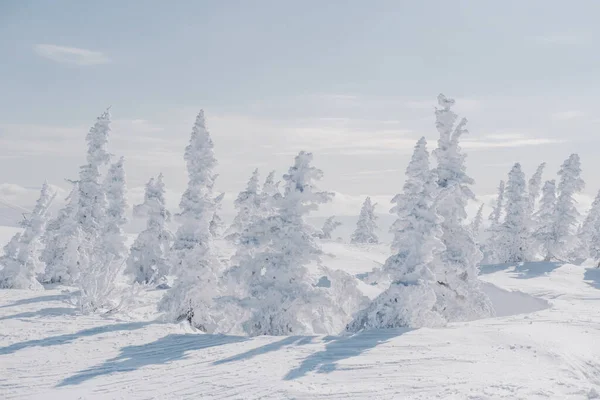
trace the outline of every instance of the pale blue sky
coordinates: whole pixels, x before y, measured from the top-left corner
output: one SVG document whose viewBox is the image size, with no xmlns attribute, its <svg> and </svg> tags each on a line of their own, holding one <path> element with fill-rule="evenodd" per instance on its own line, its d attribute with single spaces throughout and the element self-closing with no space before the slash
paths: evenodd
<svg viewBox="0 0 600 400">
<path fill-rule="evenodd" d="M 436 137 L 433 115 L 435 97 L 440 91 L 457 99 L 457 110 L 469 119 L 469 167 L 481 195 L 490 194 L 514 161 L 521 161 L 529 175 L 540 161 L 549 161 L 548 179 L 571 152 L 581 153 L 589 194 L 600 188 L 595 172 L 600 166 L 596 158 L 600 120 L 593 107 L 600 101 L 599 1 L 214 1 L 0 1 L 0 167 L 0 183 L 34 187 L 45 178 L 61 186 L 63 177 L 75 177 L 82 159 L 83 137 L 96 116 L 110 104 L 115 121 L 111 152 L 127 156 L 131 188 L 139 188 L 150 175 L 164 170 L 169 188 L 178 193 L 186 183 L 181 156 L 196 110 L 205 108 L 221 165 L 220 190 L 233 192 L 241 189 L 252 167 L 285 169 L 295 152 L 302 148 L 315 152 L 315 163 L 326 171 L 325 187 L 358 199 L 367 194 L 387 196 L 400 190 L 409 151 L 417 137 L 425 135 L 433 147 Z"/>
</svg>

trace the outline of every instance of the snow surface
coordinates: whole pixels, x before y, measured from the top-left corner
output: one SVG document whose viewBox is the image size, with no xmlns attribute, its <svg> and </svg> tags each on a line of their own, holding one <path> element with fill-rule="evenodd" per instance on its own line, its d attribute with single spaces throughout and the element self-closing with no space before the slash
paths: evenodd
<svg viewBox="0 0 600 400">
<path fill-rule="evenodd" d="M 80 316 L 69 302 L 65 288 L 55 288 L 40 292 L 17 290 L 0 290 L 0 398 L 7 399 L 338 399 L 577 399 L 600 398 L 600 346 L 596 343 L 600 330 L 600 271 L 590 267 L 547 263 L 527 263 L 519 266 L 505 265 L 483 266 L 481 278 L 498 314 L 496 318 L 454 324 L 438 329 L 372 331 L 349 336 L 305 337 L 244 337 L 197 334 L 184 325 L 157 323 L 156 303 L 164 291 L 148 290 L 130 313 L 111 316 Z M 353 274 L 361 274 L 381 265 L 389 253 L 387 246 L 351 246 L 328 241 L 324 246 L 323 263 L 329 267 L 343 269 Z M 12 228 L 0 228 L 0 241 L 7 241 L 16 230 Z M 378 294 L 377 288 L 362 283 L 362 287 L 371 298 Z"/>
</svg>

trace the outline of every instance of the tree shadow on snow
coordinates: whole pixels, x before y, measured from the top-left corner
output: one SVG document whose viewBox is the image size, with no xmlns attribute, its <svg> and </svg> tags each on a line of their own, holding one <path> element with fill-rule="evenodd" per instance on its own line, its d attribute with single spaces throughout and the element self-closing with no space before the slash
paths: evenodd
<svg viewBox="0 0 600 400">
<path fill-rule="evenodd" d="M 590 282 L 585 282 L 588 284 L 593 287 L 597 289 L 600 289 L 600 269 L 598 268 L 589 268 L 585 270 L 584 279 L 586 281 L 592 281 Z"/>
<path fill-rule="evenodd" d="M 514 267 L 514 264 L 508 263 L 506 264 L 493 264 L 481 265 L 479 269 L 480 276 L 481 275 L 485 275 L 490 274 L 509 269 L 509 268 Z"/>
<path fill-rule="evenodd" d="M 0 317 L 0 321 L 3 320 L 12 319 L 27 318 L 52 316 L 67 315 L 74 315 L 77 309 L 71 308 L 58 307 L 56 308 L 48 308 L 30 312 L 24 312 L 16 314 Z"/>
<path fill-rule="evenodd" d="M 322 339 L 327 342 L 325 350 L 311 354 L 296 368 L 288 372 L 283 380 L 294 380 L 302 377 L 313 370 L 319 373 L 331 373 L 337 369 L 337 363 L 342 360 L 357 356 L 393 338 L 401 335 L 413 329 L 391 329 L 389 330 L 375 330 L 362 332 L 351 336 L 346 336 L 334 337 L 330 336 Z"/>
<path fill-rule="evenodd" d="M 205 334 L 201 335 L 195 334 L 171 334 L 153 342 L 141 345 L 123 347 L 117 357 L 107 360 L 102 364 L 82 371 L 61 381 L 56 387 L 76 385 L 99 376 L 117 373 L 133 371 L 149 365 L 165 364 L 174 361 L 186 358 L 186 353 L 190 351 L 199 350 L 222 345 L 244 341 L 249 338 L 237 336 L 215 335 Z"/>
<path fill-rule="evenodd" d="M 278 350 L 286 346 L 295 345 L 305 345 L 311 343 L 314 337 L 308 336 L 290 336 L 283 339 L 248 351 L 222 360 L 216 361 L 212 364 L 217 365 L 233 362 L 251 359 L 257 356 Z"/>
<path fill-rule="evenodd" d="M 46 347 L 66 344 L 74 341 L 79 338 L 117 331 L 127 331 L 136 330 L 152 323 L 153 322 L 132 322 L 130 323 L 124 323 L 101 326 L 87 329 L 71 334 L 66 334 L 40 339 L 16 343 L 5 347 L 0 347 L 0 355 L 11 354 L 19 350 L 30 347 Z"/>
<path fill-rule="evenodd" d="M 60 301 L 65 301 L 69 299 L 73 294 L 69 293 L 71 294 L 49 295 L 41 296 L 32 298 L 28 298 L 16 301 L 13 303 L 0 306 L 0 308 L 5 308 L 17 306 L 37 303 L 41 302 Z"/>
<path fill-rule="evenodd" d="M 546 275 L 563 265 L 562 263 L 554 262 L 527 262 L 519 264 L 515 267 L 514 272 L 518 274 L 517 279 L 526 279 L 535 278 L 541 276 Z"/>
</svg>

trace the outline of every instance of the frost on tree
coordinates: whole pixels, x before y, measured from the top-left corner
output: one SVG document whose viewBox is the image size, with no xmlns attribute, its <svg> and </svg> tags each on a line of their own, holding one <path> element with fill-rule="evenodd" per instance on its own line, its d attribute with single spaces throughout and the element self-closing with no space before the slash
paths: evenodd
<svg viewBox="0 0 600 400">
<path fill-rule="evenodd" d="M 337 221 L 335 216 L 330 216 L 332 217 L 327 218 L 323 225 L 320 232 L 317 232 L 315 236 L 321 239 L 328 240 L 332 239 L 332 234 L 335 229 L 336 229 L 343 224 L 342 223 L 338 221 Z"/>
<path fill-rule="evenodd" d="M 573 255 L 573 251 L 579 246 L 579 241 L 576 234 L 576 229 L 580 215 L 576 207 L 576 202 L 574 195 L 582 191 L 585 184 L 581 177 L 581 169 L 579 156 L 573 153 L 562 165 L 558 173 L 559 177 L 558 189 L 558 193 L 553 224 L 554 240 L 549 251 L 550 257 L 555 259 L 564 261 Z"/>
<path fill-rule="evenodd" d="M 540 191 L 542 187 L 542 177 L 546 164 L 547 163 L 543 162 L 537 168 L 535 173 L 533 174 L 528 183 L 528 189 L 527 189 L 529 197 L 528 213 L 530 219 L 536 208 L 536 203 L 540 195 Z"/>
<path fill-rule="evenodd" d="M 391 283 L 389 287 L 371 303 L 369 307 L 359 313 L 347 329 L 354 332 L 364 329 L 379 329 L 386 328 L 436 326 L 443 324 L 445 320 L 437 304 L 436 286 L 440 286 L 435 275 L 440 254 L 444 247 L 442 241 L 441 218 L 437 213 L 434 202 L 437 190 L 436 176 L 429 169 L 429 154 L 426 148 L 425 138 L 421 138 L 415 147 L 412 158 L 406 170 L 406 180 L 402 192 L 392 200 L 395 205 L 391 212 L 398 217 L 391 230 L 394 234 L 393 248 L 397 253 L 388 258 L 381 271 L 388 276 Z"/>
<path fill-rule="evenodd" d="M 484 245 L 485 262 L 490 263 L 499 263 L 504 257 L 504 248 L 500 245 L 501 229 L 501 225 L 502 223 L 501 218 L 504 212 L 505 182 L 501 180 L 498 187 L 498 194 L 493 209 L 488 218 L 490 222 L 487 232 L 487 238 Z"/>
<path fill-rule="evenodd" d="M 45 246 L 41 254 L 41 259 L 45 264 L 45 271 L 41 281 L 48 283 L 58 283 L 66 285 L 73 285 L 77 280 L 79 276 L 78 257 L 78 244 L 76 236 L 76 232 L 78 228 L 75 217 L 76 216 L 78 201 L 78 188 L 76 182 L 74 187 L 66 200 L 66 204 L 58 213 L 57 217 L 49 221 L 46 227 L 43 239 Z"/>
<path fill-rule="evenodd" d="M 104 187 L 107 203 L 105 218 L 103 222 L 102 236 L 104 255 L 111 258 L 113 262 L 122 263 L 127 257 L 126 237 L 123 230 L 124 225 L 127 223 L 126 180 L 124 168 L 124 159 L 122 156 L 118 161 L 110 166 L 104 182 Z"/>
<path fill-rule="evenodd" d="M 165 295 L 159 305 L 159 310 L 164 311 L 167 319 L 173 321 L 188 320 L 193 327 L 211 333 L 217 327 L 217 317 L 212 311 L 213 298 L 218 296 L 218 278 L 221 272 L 221 266 L 213 247 L 210 227 L 216 208 L 213 190 L 216 175 L 214 171 L 217 164 L 214 154 L 214 144 L 206 127 L 204 113 L 201 109 L 197 117 L 184 155 L 189 179 L 187 188 L 180 201 L 180 212 L 177 216 L 181 224 L 176 232 L 171 252 L 172 269 L 176 277 L 174 285 Z"/>
<path fill-rule="evenodd" d="M 472 234 L 476 241 L 478 239 L 481 232 L 481 230 L 483 222 L 483 214 L 484 204 L 481 204 L 480 208 L 479 208 L 477 213 L 472 221 L 470 225 L 470 229 Z"/>
<path fill-rule="evenodd" d="M 214 211 L 213 216 L 210 223 L 209 228 L 211 235 L 215 238 L 219 238 L 224 228 L 224 222 L 220 216 L 220 212 L 223 200 L 225 196 L 225 193 L 222 193 L 214 198 Z"/>
<path fill-rule="evenodd" d="M 145 216 L 147 218 L 146 229 L 139 234 L 131 248 L 125 272 L 132 276 L 135 282 L 146 284 L 162 283 L 169 272 L 169 251 L 174 235 L 168 230 L 167 226 L 172 216 L 166 207 L 165 198 L 165 187 L 162 173 L 156 179 L 151 178 L 147 184 L 145 190 L 144 203 L 134 207 L 134 214 L 139 217 Z"/>
<path fill-rule="evenodd" d="M 330 288 L 319 286 L 307 268 L 309 264 L 319 263 L 321 251 L 314 241 L 312 228 L 305 222 L 305 216 L 310 212 L 317 209 L 319 204 L 330 201 L 332 193 L 318 191 L 314 183 L 322 177 L 322 172 L 311 165 L 312 153 L 300 152 L 284 178 L 284 194 L 276 200 L 275 213 L 256 222 L 242 233 L 240 243 L 251 243 L 255 251 L 244 253 L 236 272 L 239 281 L 244 283 L 244 289 L 240 303 L 250 312 L 250 316 L 243 324 L 244 331 L 250 335 L 295 335 L 333 332 L 344 327 L 350 316 L 344 312 L 344 307 L 336 303 L 335 291 L 344 290 L 348 302 L 361 296 L 357 291 L 352 291 L 352 284 L 348 283 L 339 285 L 333 284 Z"/>
<path fill-rule="evenodd" d="M 596 196 L 583 222 L 578 231 L 579 247 L 576 252 L 580 258 L 586 258 L 591 257 L 597 260 L 599 255 L 598 250 L 600 246 L 598 242 L 600 238 L 600 190 Z"/>
<path fill-rule="evenodd" d="M 354 232 L 351 237 L 351 243 L 356 244 L 377 244 L 379 240 L 375 232 L 377 229 L 376 221 L 377 217 L 374 211 L 376 204 L 372 204 L 370 197 L 367 197 L 363 203 L 357 224 L 356 230 Z"/>
<path fill-rule="evenodd" d="M 23 229 L 23 233 L 17 233 L 4 248 L 4 253 L 0 260 L 0 265 L 4 267 L 0 272 L 0 288 L 15 289 L 41 289 L 42 287 L 37 280 L 36 274 L 42 268 L 40 264 L 39 253 L 41 246 L 41 236 L 43 235 L 47 218 L 46 213 L 54 197 L 51 193 L 48 184 L 44 183 L 41 190 L 40 196 L 30 216 L 22 223 Z"/>
<path fill-rule="evenodd" d="M 542 190 L 542 195 L 538 211 L 533 215 L 533 237 L 537 246 L 544 256 L 545 261 L 549 261 L 552 256 L 551 250 L 555 241 L 554 226 L 553 224 L 556 206 L 556 185 L 554 180 L 546 181 Z"/>
<path fill-rule="evenodd" d="M 244 230 L 255 222 L 260 215 L 261 199 L 259 179 L 259 173 L 258 169 L 255 169 L 247 184 L 246 189 L 238 194 L 234 204 L 237 213 L 233 221 L 226 234 L 227 239 L 235 241 Z M 271 185 L 273 176 L 269 175 L 271 179 Z"/>
<path fill-rule="evenodd" d="M 504 201 L 505 183 L 502 179 L 499 184 L 498 190 L 498 194 L 496 200 L 496 202 L 492 211 L 488 218 L 490 222 L 491 227 L 494 227 L 500 225 L 503 212 L 504 208 Z"/>
<path fill-rule="evenodd" d="M 465 157 L 459 145 L 460 137 L 467 132 L 466 127 L 467 120 L 463 118 L 456 124 L 458 116 L 451 109 L 455 102 L 441 94 L 437 97 L 439 106 L 436 110 L 436 127 L 439 133 L 438 146 L 433 152 L 438 164 L 436 169 L 438 189 L 437 209 L 442 218 L 442 239 L 445 249 L 441 255 L 441 267 L 436 269 L 436 278 L 440 283 L 437 287 L 437 306 L 447 320 L 452 321 L 475 319 L 489 316 L 493 314 L 491 303 L 480 287 L 477 274 L 482 255 L 471 233 L 465 223 L 467 217 L 466 208 L 468 201 L 474 199 L 474 195 L 470 187 L 474 184 L 474 180 L 466 174 Z"/>
<path fill-rule="evenodd" d="M 530 248 L 531 246 L 528 226 L 529 224 L 529 198 L 526 191 L 526 185 L 525 176 L 521 169 L 521 165 L 517 162 L 510 171 L 506 189 L 506 213 L 505 220 L 499 228 L 496 246 L 503 248 L 503 258 L 500 262 L 507 263 L 514 263 L 526 261 L 530 258 Z"/>
</svg>

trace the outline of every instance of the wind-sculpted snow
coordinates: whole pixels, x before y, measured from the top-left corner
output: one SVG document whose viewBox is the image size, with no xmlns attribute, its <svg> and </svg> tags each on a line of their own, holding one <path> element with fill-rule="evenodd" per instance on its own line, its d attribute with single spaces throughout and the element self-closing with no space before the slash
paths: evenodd
<svg viewBox="0 0 600 400">
<path fill-rule="evenodd" d="M 68 302 L 70 296 L 59 288 L 44 291 L 0 290 L 0 397 L 4 399 L 199 399 L 568 399 L 589 399 L 600 393 L 600 348 L 595 344 L 600 327 L 600 270 L 591 267 L 542 263 L 526 263 L 522 265 L 483 266 L 482 287 L 496 309 L 496 317 L 454 324 L 441 328 L 373 330 L 350 335 L 324 336 L 253 337 L 200 334 L 191 331 L 188 324 L 159 324 L 153 307 L 164 292 L 152 290 L 142 293 L 139 306 L 127 313 L 113 316 L 83 315 Z M 357 275 L 380 266 L 389 251 L 383 246 L 349 246 L 332 242 L 324 245 L 323 265 Z M 360 284 L 370 298 L 378 296 L 376 285 Z"/>
</svg>

